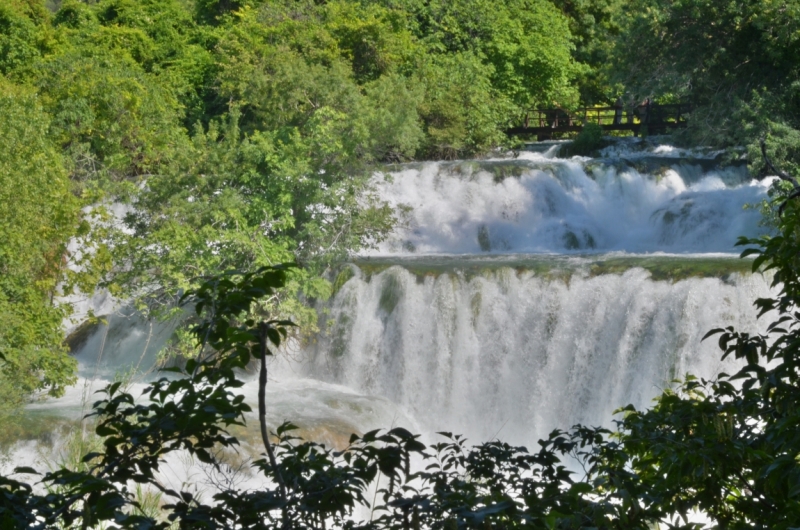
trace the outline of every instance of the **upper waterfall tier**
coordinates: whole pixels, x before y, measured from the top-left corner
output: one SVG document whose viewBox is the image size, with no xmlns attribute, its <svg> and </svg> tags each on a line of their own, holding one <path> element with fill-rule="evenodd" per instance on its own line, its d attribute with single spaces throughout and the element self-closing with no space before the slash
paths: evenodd
<svg viewBox="0 0 800 530">
<path fill-rule="evenodd" d="M 433 254 L 608 252 L 732 252 L 739 235 L 754 236 L 762 232 L 757 210 L 744 208 L 765 198 L 769 182 L 752 180 L 744 165 L 719 166 L 714 158 L 694 155 L 666 146 L 652 146 L 647 150 L 632 151 L 630 147 L 617 145 L 607 150 L 604 158 L 554 158 L 552 149 L 544 153 L 524 152 L 514 159 L 413 164 L 399 166 L 375 175 L 374 182 L 379 196 L 405 213 L 402 222 L 389 238 L 367 254 L 382 255 Z"/>
</svg>

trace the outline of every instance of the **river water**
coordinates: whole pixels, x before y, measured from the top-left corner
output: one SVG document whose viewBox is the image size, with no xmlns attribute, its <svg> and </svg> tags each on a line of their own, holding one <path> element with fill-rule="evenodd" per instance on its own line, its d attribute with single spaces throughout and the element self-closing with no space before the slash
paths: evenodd
<svg viewBox="0 0 800 530">
<path fill-rule="evenodd" d="M 514 157 L 483 160 L 420 163 L 389 167 L 374 176 L 375 192 L 403 213 L 401 223 L 389 238 L 335 272 L 335 295 L 319 307 L 321 334 L 303 344 L 295 344 L 271 363 L 268 397 L 269 420 L 274 424 L 291 419 L 306 436 L 341 446 L 351 432 L 402 425 L 433 439 L 435 431 L 461 432 L 477 443 L 495 438 L 531 445 L 551 431 L 578 423 L 611 425 L 614 410 L 629 403 L 642 408 L 674 379 L 688 373 L 709 377 L 726 368 L 713 341 L 700 340 L 713 327 L 733 325 L 744 330 L 760 330 L 752 302 L 769 291 L 767 278 L 749 272 L 749 263 L 737 259 L 736 237 L 763 233 L 756 210 L 744 208 L 765 198 L 768 182 L 753 181 L 742 164 L 722 166 L 711 153 L 681 150 L 653 141 L 625 140 L 605 150 L 600 158 L 558 158 L 559 143 L 541 144 Z M 29 415 L 78 419 L 92 400 L 91 393 L 121 372 L 151 367 L 157 351 L 171 338 L 173 323 L 150 324 L 121 310 L 77 346 L 81 382 L 61 399 L 31 405 Z M 255 383 L 243 387 L 255 404 Z"/>
<path fill-rule="evenodd" d="M 762 234 L 757 210 L 744 208 L 763 199 L 769 183 L 752 180 L 743 164 L 722 166 L 711 155 L 630 139 L 607 149 L 600 158 L 557 158 L 558 143 L 538 147 L 541 152 L 521 152 L 517 158 L 413 164 L 391 168 L 375 178 L 378 195 L 407 214 L 391 237 L 338 273 L 335 296 L 324 308 L 322 334 L 295 357 L 278 360 L 272 370 L 278 380 L 297 378 L 336 384 L 358 393 L 388 400 L 422 432 L 449 431 L 465 434 L 474 442 L 497 438 L 530 445 L 556 428 L 568 428 L 576 423 L 611 425 L 614 410 L 629 403 L 643 408 L 675 379 L 689 373 L 708 378 L 725 369 L 714 341 L 700 341 L 710 328 L 732 325 L 745 330 L 759 329 L 752 302 L 769 291 L 765 277 L 749 273 L 750 264 L 738 259 L 737 236 Z"/>
</svg>

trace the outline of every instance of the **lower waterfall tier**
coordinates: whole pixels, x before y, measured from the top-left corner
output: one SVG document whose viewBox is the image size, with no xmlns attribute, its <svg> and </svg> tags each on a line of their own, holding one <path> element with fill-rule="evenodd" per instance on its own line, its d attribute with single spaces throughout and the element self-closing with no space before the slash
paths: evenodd
<svg viewBox="0 0 800 530">
<path fill-rule="evenodd" d="M 276 379 L 304 378 L 340 385 L 362 394 L 377 396 L 393 402 L 427 432 L 446 430 L 465 434 L 475 443 L 497 437 L 513 443 L 533 444 L 556 428 L 567 428 L 577 423 L 610 425 L 614 410 L 629 403 L 642 408 L 674 379 L 690 373 L 704 378 L 735 367 L 723 365 L 715 341 L 700 342 L 708 329 L 730 325 L 753 332 L 759 329 L 752 301 L 769 293 L 768 281 L 762 275 L 734 273 L 719 277 L 692 277 L 674 281 L 656 281 L 647 270 L 636 266 L 618 274 L 593 275 L 577 272 L 560 277 L 505 266 L 470 275 L 456 269 L 436 274 L 415 273 L 396 265 L 370 275 L 354 266 L 350 277 L 327 304 L 322 329 L 327 330 L 297 355 L 276 359 L 271 369 Z"/>
<path fill-rule="evenodd" d="M 721 256 L 614 255 L 581 257 L 529 256 L 467 256 L 367 259 L 346 267 L 335 281 L 336 295 L 319 307 L 322 331 L 305 345 L 280 354 L 270 364 L 268 417 L 275 426 L 287 419 L 326 440 L 346 439 L 348 429 L 359 431 L 401 425 L 428 434 L 444 430 L 465 434 L 475 443 L 497 436 L 512 443 L 532 444 L 556 428 L 568 428 L 576 423 L 611 426 L 614 410 L 630 403 L 642 408 L 674 379 L 689 373 L 705 378 L 736 367 L 722 365 L 715 340 L 700 341 L 709 329 L 732 325 L 749 332 L 762 331 L 752 301 L 769 293 L 769 278 L 748 272 L 752 262 Z M 108 317 L 109 327 L 101 326 L 81 338 L 78 354 L 81 376 L 96 389 L 119 375 L 152 367 L 158 350 L 168 342 L 176 324 L 151 324 L 134 315 Z M 88 390 L 75 387 L 63 399 L 36 404 L 30 411 L 78 418 L 94 398 Z M 248 402 L 255 404 L 257 389 L 253 380 L 243 387 Z"/>
</svg>

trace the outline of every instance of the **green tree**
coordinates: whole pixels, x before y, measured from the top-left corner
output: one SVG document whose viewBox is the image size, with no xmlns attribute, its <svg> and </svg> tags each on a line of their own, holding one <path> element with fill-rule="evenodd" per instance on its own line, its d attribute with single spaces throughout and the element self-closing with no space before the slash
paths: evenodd
<svg viewBox="0 0 800 530">
<path fill-rule="evenodd" d="M 129 265 L 123 270 L 112 271 L 107 281 L 128 291 L 142 285 L 159 286 L 151 294 L 167 302 L 183 290 L 196 286 L 208 273 L 233 267 L 264 266 L 298 258 L 305 267 L 293 271 L 285 292 L 274 300 L 273 309 L 287 316 L 292 315 L 310 330 L 314 329 L 314 311 L 303 307 L 295 297 L 299 289 L 307 299 L 328 298 L 330 284 L 318 276 L 331 260 L 338 260 L 391 228 L 391 211 L 380 204 L 362 199 L 363 182 L 337 168 L 337 158 L 342 151 L 339 126 L 345 118 L 338 114 L 318 114 L 308 125 L 309 137 L 303 138 L 296 132 L 286 136 L 278 133 L 258 132 L 246 135 L 238 128 L 238 112 L 234 111 L 225 123 L 212 122 L 207 132 L 198 126 L 189 148 L 179 153 L 172 170 L 148 177 L 146 189 L 138 194 L 135 209 L 123 220 L 131 232 L 118 232 L 113 247 L 114 253 Z M 316 160 L 308 154 L 312 152 L 319 154 L 330 153 L 331 157 Z"/>
<path fill-rule="evenodd" d="M 49 18 L 47 12 L 42 4 L 33 0 L 13 0 L 0 4 L 0 74 L 10 75 L 16 72 L 29 69 L 34 61 L 49 49 L 52 37 L 49 31 Z"/>
<path fill-rule="evenodd" d="M 727 146 L 758 145 L 759 139 L 776 124 L 798 128 L 797 86 L 799 69 L 795 58 L 800 42 L 797 37 L 800 20 L 800 4 L 794 0 L 778 2 L 755 0 L 740 2 L 718 2 L 711 0 L 685 0 L 674 2 L 655 0 L 636 0 L 631 2 L 623 21 L 623 31 L 617 41 L 613 71 L 632 93 L 670 98 L 681 97 L 695 105 L 689 123 L 689 142 Z M 753 162 L 758 165 L 761 157 L 754 157 Z"/>
<path fill-rule="evenodd" d="M 633 8 L 628 0 L 554 0 L 554 4 L 567 16 L 570 32 L 575 40 L 574 60 L 581 66 L 577 75 L 576 82 L 580 95 L 581 102 L 588 105 L 613 103 L 625 88 L 613 80 L 614 74 L 608 67 L 611 60 L 615 45 L 621 37 L 622 24 L 627 12 Z"/>
<path fill-rule="evenodd" d="M 498 126 L 516 111 L 510 101 L 491 86 L 491 69 L 484 65 L 474 53 L 464 52 L 458 54 L 434 56 L 422 67 L 417 75 L 421 78 L 420 84 L 425 87 L 425 98 L 418 109 L 426 131 L 425 150 L 429 156 L 436 158 L 454 158 L 485 150 L 498 144 L 504 135 Z"/>
<path fill-rule="evenodd" d="M 73 195 L 65 167 L 56 147 L 48 141 L 49 120 L 35 94 L 0 78 L 0 164 L 0 318 L 4 324 L 0 336 L 0 392 L 4 393 L 4 404 L 23 399 L 36 390 L 47 389 L 52 395 L 59 395 L 66 386 L 74 382 L 75 361 L 69 357 L 62 343 L 61 321 L 65 311 L 54 304 L 59 282 L 63 277 L 66 260 L 66 244 L 79 226 L 79 203 Z"/>
<path fill-rule="evenodd" d="M 173 156 L 173 148 L 186 137 L 179 126 L 178 103 L 173 92 L 162 86 L 158 79 L 145 73 L 125 54 L 99 53 L 87 58 L 84 52 L 64 52 L 49 57 L 40 63 L 36 83 L 42 94 L 42 102 L 52 118 L 51 136 L 74 163 L 73 180 L 89 180 L 87 184 L 97 186 L 123 181 L 136 182 L 141 175 L 153 172 Z"/>
<path fill-rule="evenodd" d="M 360 85 L 375 80 L 383 75 L 394 71 L 405 70 L 419 52 L 419 45 L 408 30 L 405 22 L 406 14 L 401 11 L 387 9 L 382 6 L 374 4 L 363 6 L 355 2 L 327 2 L 323 15 L 323 25 L 335 40 L 342 56 L 351 62 L 353 75 Z"/>
<path fill-rule="evenodd" d="M 161 87 L 167 87 L 171 93 L 163 99 L 174 97 L 182 107 L 184 125 L 192 128 L 197 120 L 207 123 L 210 118 L 207 114 L 215 102 L 214 94 L 211 85 L 215 70 L 212 50 L 215 44 L 216 34 L 213 29 L 197 23 L 186 3 L 179 0 L 104 0 L 95 6 L 83 19 L 95 20 L 102 28 L 93 27 L 91 22 L 82 23 L 88 31 L 78 32 L 70 36 L 70 40 L 86 39 L 85 45 L 93 49 L 113 48 L 127 51 L 146 73 L 156 77 Z M 57 25 L 68 12 L 68 8 L 86 11 L 79 3 L 64 3 L 56 15 Z M 80 29 L 80 24 L 69 24 L 75 29 Z"/>
</svg>

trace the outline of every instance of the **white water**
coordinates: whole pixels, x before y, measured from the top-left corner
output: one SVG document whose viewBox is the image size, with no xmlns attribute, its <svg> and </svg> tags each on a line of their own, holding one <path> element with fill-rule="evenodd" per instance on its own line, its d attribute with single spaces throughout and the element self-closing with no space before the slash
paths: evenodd
<svg viewBox="0 0 800 530">
<path fill-rule="evenodd" d="M 613 410 L 630 402 L 642 408 L 675 378 L 690 373 L 709 378 L 722 369 L 715 341 L 701 342 L 703 335 L 712 327 L 733 325 L 741 329 L 756 329 L 752 300 L 769 292 L 761 275 L 734 276 L 725 281 L 715 278 L 695 278 L 677 282 L 653 281 L 645 270 L 634 268 L 623 273 L 590 277 L 574 274 L 568 281 L 545 279 L 535 273 L 504 268 L 470 278 L 459 272 L 419 278 L 398 265 L 368 279 L 360 273 L 343 286 L 331 307 L 332 326 L 329 334 L 310 349 L 304 363 L 285 363 L 277 378 L 287 377 L 288 368 L 306 377 L 337 383 L 366 394 L 383 396 L 400 406 L 420 422 L 426 432 L 446 430 L 467 434 L 473 441 L 485 441 L 497 436 L 510 442 L 531 444 L 556 428 L 568 428 L 576 423 L 610 425 Z"/>
<path fill-rule="evenodd" d="M 764 198 L 770 182 L 751 180 L 744 166 L 714 168 L 713 155 L 626 140 L 607 149 L 603 159 L 555 159 L 556 147 L 542 153 L 522 152 L 516 159 L 413 164 L 375 175 L 376 191 L 393 206 L 407 209 L 405 223 L 367 256 L 394 256 L 398 265 L 370 277 L 358 269 L 329 304 L 328 330 L 295 361 L 280 361 L 275 367 L 277 379 L 300 377 L 340 384 L 364 394 L 387 398 L 420 423 L 426 433 L 444 430 L 464 433 L 476 441 L 497 437 L 529 445 L 556 428 L 567 428 L 576 423 L 611 425 L 613 410 L 630 403 L 643 408 L 675 378 L 689 373 L 708 378 L 725 368 L 714 341 L 701 343 L 702 336 L 713 327 L 733 325 L 741 329 L 759 330 L 753 300 L 768 293 L 767 281 L 758 275 L 684 279 L 680 281 L 656 281 L 642 268 L 592 277 L 584 271 L 556 278 L 521 267 L 481 270 L 481 261 L 505 254 L 544 254 L 552 257 L 552 269 L 561 267 L 558 256 L 620 252 L 626 257 L 667 253 L 685 255 L 720 253 L 733 257 L 738 236 L 762 234 L 757 210 L 743 208 Z M 414 275 L 406 267 L 411 256 L 421 268 L 443 255 L 462 256 L 476 263 L 439 268 L 438 274 Z"/>
<path fill-rule="evenodd" d="M 562 160 L 535 153 L 524 153 L 516 160 L 413 165 L 395 172 L 376 175 L 376 187 L 381 196 L 394 206 L 410 208 L 405 225 L 371 252 L 378 255 L 431 254 L 474 254 L 482 251 L 552 253 L 597 251 L 656 252 L 731 252 L 738 236 L 759 234 L 759 215 L 755 210 L 743 211 L 744 204 L 754 203 L 764 196 L 769 183 L 750 180 L 744 167 L 704 171 L 697 160 L 668 159 L 656 150 L 645 160 L 644 155 L 594 161 L 587 159 Z M 638 163 L 657 167 L 657 175 L 642 174 L 634 166 Z M 519 176 L 502 178 L 495 175 L 506 173 Z"/>
<path fill-rule="evenodd" d="M 708 159 L 657 145 L 642 153 L 624 145 L 609 150 L 605 160 L 553 158 L 553 150 L 545 154 L 523 153 L 518 160 L 416 164 L 376 176 L 376 189 L 391 205 L 408 207 L 407 222 L 368 254 L 395 260 L 397 265 L 370 275 L 355 267 L 353 276 L 324 307 L 323 333 L 305 348 L 273 361 L 268 395 L 270 422 L 294 421 L 308 435 L 336 446 L 350 432 L 402 425 L 428 435 L 441 430 L 460 432 L 477 442 L 495 437 L 532 446 L 554 428 L 568 428 L 575 423 L 611 425 L 613 410 L 629 403 L 644 408 L 671 380 L 688 372 L 708 378 L 723 369 L 714 341 L 699 342 L 712 327 L 732 325 L 744 330 L 758 331 L 752 301 L 768 292 L 767 281 L 758 274 L 656 281 L 642 268 L 632 267 L 613 274 L 591 275 L 592 260 L 613 257 L 671 254 L 686 257 L 712 252 L 733 255 L 736 236 L 760 234 L 757 212 L 741 208 L 764 197 L 767 183 L 752 181 L 743 168 L 709 169 Z M 113 317 L 109 333 L 101 329 L 86 342 L 79 356 L 83 381 L 95 380 L 94 388 L 131 367 L 147 368 L 173 331 L 171 325 L 151 325 L 132 318 Z M 36 405 L 39 411 L 77 418 L 85 408 L 88 394 L 79 386 L 59 401 Z M 544 253 L 545 268 L 492 265 L 491 261 L 507 254 Z M 438 268 L 436 274 L 412 274 L 408 259 L 417 256 L 417 269 L 441 255 L 457 255 L 468 261 Z M 564 269 L 564 255 L 582 262 L 582 267 Z M 250 402 L 255 402 L 255 384 L 243 388 Z"/>
</svg>

